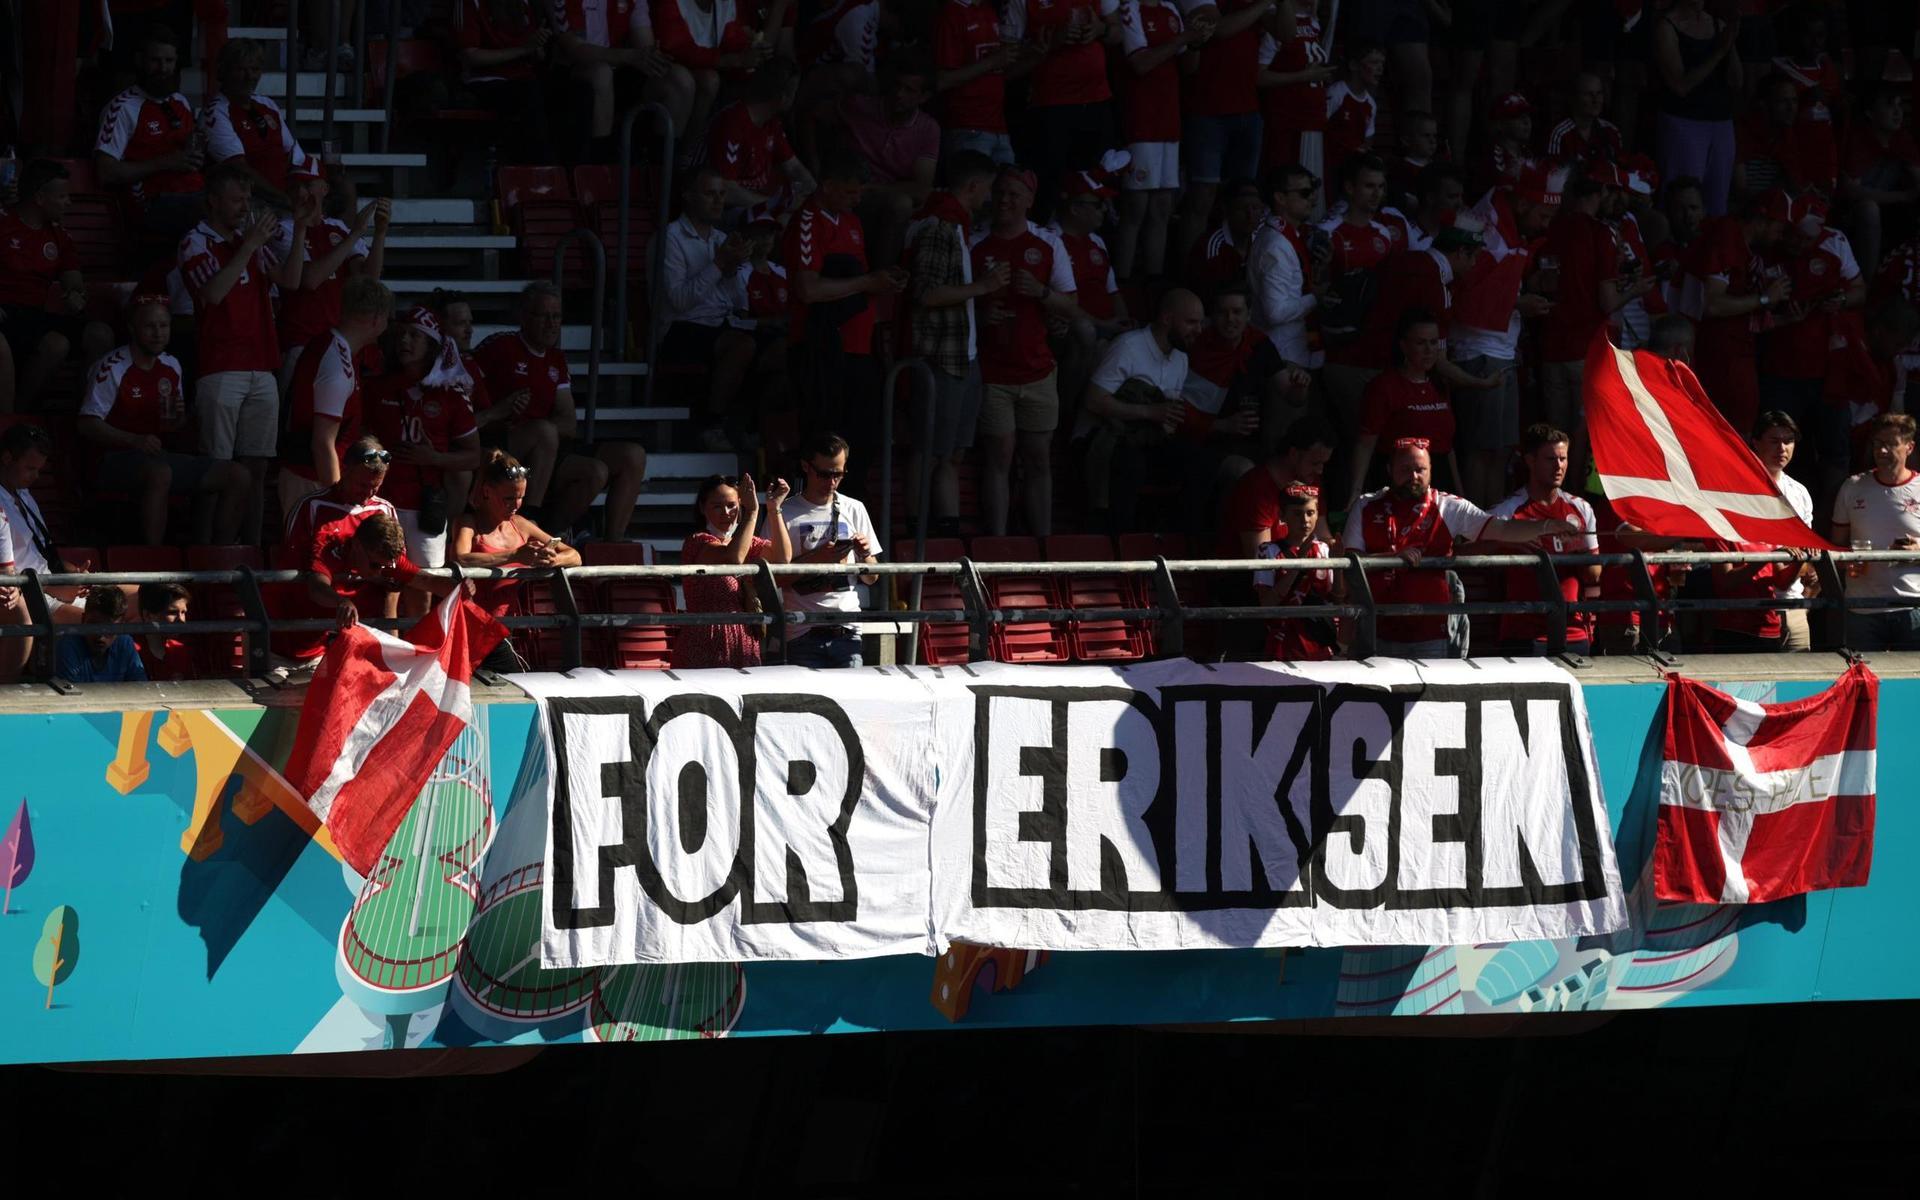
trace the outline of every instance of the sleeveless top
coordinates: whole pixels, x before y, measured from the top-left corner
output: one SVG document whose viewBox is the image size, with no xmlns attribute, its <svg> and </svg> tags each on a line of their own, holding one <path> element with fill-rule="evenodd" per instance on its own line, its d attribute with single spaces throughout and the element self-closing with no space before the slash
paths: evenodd
<svg viewBox="0 0 1920 1200">
<path fill-rule="evenodd" d="M 1662 111 L 1674 117 L 1702 121 L 1725 121 L 1733 119 L 1734 94 L 1726 79 L 1728 62 L 1736 52 L 1730 51 L 1719 67 L 1685 96 L 1677 95 L 1667 88 L 1662 88 Z M 1706 38 L 1692 37 L 1667 17 L 1676 34 L 1683 73 L 1689 73 L 1713 57 L 1716 40 L 1722 27 L 1720 20 L 1714 20 L 1714 35 Z"/>
</svg>

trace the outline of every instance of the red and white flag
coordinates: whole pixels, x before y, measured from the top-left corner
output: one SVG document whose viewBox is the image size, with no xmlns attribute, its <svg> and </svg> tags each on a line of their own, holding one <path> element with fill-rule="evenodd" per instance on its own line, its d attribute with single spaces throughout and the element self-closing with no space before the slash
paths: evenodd
<svg viewBox="0 0 1920 1200">
<path fill-rule="evenodd" d="M 363 876 L 369 876 L 395 830 L 472 714 L 470 682 L 475 667 L 507 636 L 506 628 L 455 589 L 402 638 L 358 624 L 341 632 L 333 640 L 308 689 L 285 777 L 329 830 L 344 860 Z"/>
<path fill-rule="evenodd" d="M 1834 548 L 1800 520 L 1744 440 L 1710 401 L 1690 367 L 1645 351 L 1626 351 L 1613 346 L 1602 330 L 1589 348 L 1584 377 L 1585 417 L 1595 464 L 1605 492 L 1620 519 L 1660 536 L 1818 549 Z"/>
<path fill-rule="evenodd" d="M 1655 893 L 1658 900 L 1706 903 L 1761 903 L 1824 888 L 1862 886 L 1868 882 L 1874 828 L 1878 678 L 1862 664 L 1855 664 L 1826 693 L 1789 703 L 1763 704 L 1736 698 L 1677 674 L 1669 679 L 1666 735 L 1655 853 Z"/>
</svg>

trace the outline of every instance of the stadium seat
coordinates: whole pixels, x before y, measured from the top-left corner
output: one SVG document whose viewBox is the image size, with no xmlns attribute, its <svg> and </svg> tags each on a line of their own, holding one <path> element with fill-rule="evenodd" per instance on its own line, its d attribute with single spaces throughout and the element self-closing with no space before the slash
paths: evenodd
<svg viewBox="0 0 1920 1200">
<path fill-rule="evenodd" d="M 60 559 L 70 570 L 78 572 L 96 572 L 103 569 L 103 556 L 97 547 L 86 545 L 63 545 L 56 546 Z"/>
<path fill-rule="evenodd" d="M 990 634 L 990 653 L 996 661 L 1015 663 L 1050 663 L 1070 661 L 1069 645 L 1065 621 L 1035 621 L 995 622 Z M 1063 608 L 1055 580 L 1043 575 L 988 575 L 982 576 L 990 604 L 997 609 Z M 1039 540 L 1029 536 L 975 537 L 970 547 L 972 557 L 979 562 L 1032 562 L 1041 559 Z"/>
<path fill-rule="evenodd" d="M 938 666 L 962 664 L 970 660 L 970 630 L 966 622 L 938 622 L 922 624 L 919 637 L 919 661 L 925 665 Z M 957 575 L 929 575 L 924 578 L 919 605 L 921 610 L 963 609 L 965 605 Z M 924 562 L 942 562 L 958 560 L 965 552 L 965 544 L 958 538 L 928 539 Z M 918 543 L 907 540 L 896 544 L 893 558 L 894 562 L 914 562 Z M 901 577 L 897 582 L 899 603 L 912 606 L 912 580 Z"/>
<path fill-rule="evenodd" d="M 1092 662 L 1134 661 L 1145 658 L 1150 648 L 1143 620 L 1102 619 L 1069 622 L 1069 648 L 1075 661 Z M 1135 607 L 1140 592 L 1137 577 L 1117 574 L 1068 575 L 1058 581 L 1066 608 L 1078 609 Z M 1105 535 L 1096 534 L 1052 535 L 1044 542 L 1045 558 L 1055 562 L 1089 562 L 1113 559 L 1113 545 Z"/>
<path fill-rule="evenodd" d="M 504 221 L 519 240 L 522 265 L 529 277 L 550 278 L 562 238 L 583 223 L 565 169 L 557 166 L 501 166 L 496 173 L 495 193 Z M 564 252 L 566 277 L 570 283 L 584 282 L 586 275 L 585 259 L 579 243 L 569 242 Z"/>
<path fill-rule="evenodd" d="M 619 224 L 619 196 L 617 167 L 605 165 L 580 165 L 573 168 L 572 182 L 583 223 L 599 236 L 607 252 L 609 272 L 620 270 L 620 264 L 614 261 L 618 246 Z M 648 259 L 659 216 L 655 209 L 659 182 L 657 174 L 648 169 L 634 168 L 629 171 L 629 240 L 625 267 L 635 289 L 643 290 L 648 276 Z"/>
<path fill-rule="evenodd" d="M 675 626 L 618 626 L 593 639 L 594 653 L 607 655 L 606 664 L 612 669 L 664 669 L 670 665 Z M 671 580 L 631 578 L 599 580 L 592 590 L 593 607 L 607 613 L 662 614 L 679 611 Z M 581 548 L 584 566 L 645 565 L 651 560 L 646 546 L 641 544 L 592 542 Z"/>
<path fill-rule="evenodd" d="M 205 674 L 216 677 L 238 677 L 247 673 L 247 634 L 208 634 L 195 639 L 195 656 Z M 190 546 L 186 552 L 186 567 L 193 571 L 226 571 L 244 568 L 263 569 L 265 557 L 257 546 L 234 545 L 230 546 Z M 190 618 L 196 620 L 240 618 L 246 616 L 237 588 L 222 584 L 195 585 Z"/>
<path fill-rule="evenodd" d="M 119 202 L 113 197 L 95 192 L 76 192 L 61 224 L 74 242 L 83 275 L 99 279 L 117 279 L 129 277 L 123 232 L 127 226 Z"/>
<path fill-rule="evenodd" d="M 1116 547 L 1119 560 L 1136 560 L 1163 557 L 1173 560 L 1194 556 L 1184 534 L 1132 532 L 1119 534 Z M 1206 603 L 1209 595 L 1206 576 L 1175 573 L 1174 580 L 1176 592 L 1184 606 L 1192 607 Z M 1151 575 L 1132 576 L 1135 603 L 1145 607 L 1154 604 L 1154 591 Z M 1207 644 L 1213 636 L 1211 626 L 1206 623 L 1188 624 L 1186 632 L 1189 643 L 1189 655 L 1196 652 L 1195 638 Z M 1148 620 L 1143 625 L 1149 655 L 1158 652 L 1158 621 Z"/>
<path fill-rule="evenodd" d="M 186 569 L 185 555 L 178 546 L 115 545 L 107 547 L 105 555 L 105 570 L 112 572 L 151 572 L 178 571 Z"/>
</svg>

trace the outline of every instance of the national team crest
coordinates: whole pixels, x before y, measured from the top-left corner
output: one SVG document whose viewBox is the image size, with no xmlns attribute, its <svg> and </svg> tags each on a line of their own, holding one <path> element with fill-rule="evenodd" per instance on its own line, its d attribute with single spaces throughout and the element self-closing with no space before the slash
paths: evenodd
<svg viewBox="0 0 1920 1200">
<path fill-rule="evenodd" d="M 1036 266 L 1040 264 L 1042 257 L 1041 252 L 1036 248 L 1030 247 L 1023 253 L 1024 261 L 1029 265 Z"/>
</svg>

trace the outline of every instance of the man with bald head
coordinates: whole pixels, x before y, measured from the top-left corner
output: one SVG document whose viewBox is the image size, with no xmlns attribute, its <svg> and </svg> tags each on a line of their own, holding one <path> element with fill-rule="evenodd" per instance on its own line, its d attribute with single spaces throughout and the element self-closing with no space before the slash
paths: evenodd
<svg viewBox="0 0 1920 1200">
<path fill-rule="evenodd" d="M 1162 478 L 1179 465 L 1169 440 L 1182 421 L 1186 409 L 1182 394 L 1188 370 L 1187 345 L 1205 329 L 1205 310 L 1199 297 L 1186 289 L 1172 289 L 1163 296 L 1152 323 L 1116 337 L 1089 381 L 1075 439 L 1086 439 L 1089 504 L 1094 513 L 1109 512 L 1117 530 L 1144 528 L 1135 521 L 1139 485 L 1149 477 Z"/>
<path fill-rule="evenodd" d="M 1398 556 L 1412 569 L 1425 558 L 1451 557 L 1457 542 L 1526 543 L 1542 537 L 1571 536 L 1581 532 L 1567 521 L 1558 519 L 1527 520 L 1495 518 L 1467 500 L 1431 487 L 1432 462 L 1425 438 L 1404 438 L 1394 444 L 1391 461 L 1391 485 L 1363 496 L 1343 529 L 1342 548 L 1367 555 Z M 1376 654 L 1383 657 L 1438 658 L 1449 656 L 1446 614 L 1378 618 Z M 1398 569 L 1368 572 L 1376 603 L 1445 605 L 1451 596 L 1446 574 L 1433 570 Z"/>
</svg>

